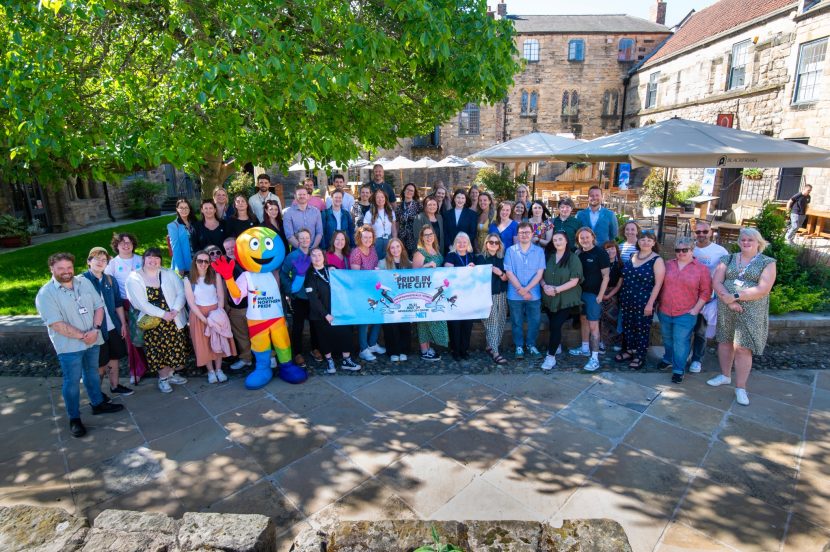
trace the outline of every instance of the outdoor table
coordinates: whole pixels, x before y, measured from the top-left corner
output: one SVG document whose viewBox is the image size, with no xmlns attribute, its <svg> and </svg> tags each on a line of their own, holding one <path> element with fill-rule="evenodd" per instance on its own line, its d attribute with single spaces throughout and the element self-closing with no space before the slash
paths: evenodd
<svg viewBox="0 0 830 552">
<path fill-rule="evenodd" d="M 719 199 L 719 196 L 704 195 L 694 196 L 687 200 L 695 204 L 698 211 L 698 218 L 705 220 L 708 215 L 709 203 L 714 200 Z"/>
<path fill-rule="evenodd" d="M 825 232 L 824 229 L 827 222 L 830 218 L 830 211 L 813 209 L 814 208 L 808 206 L 806 224 L 806 237 L 810 238 L 821 237 L 830 237 L 830 232 Z"/>
</svg>

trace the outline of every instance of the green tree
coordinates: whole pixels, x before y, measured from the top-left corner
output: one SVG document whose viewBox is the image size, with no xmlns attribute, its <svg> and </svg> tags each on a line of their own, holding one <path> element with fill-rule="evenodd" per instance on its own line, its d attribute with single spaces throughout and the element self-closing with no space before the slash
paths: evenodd
<svg viewBox="0 0 830 552">
<path fill-rule="evenodd" d="M 9 0 L 0 5 L 0 155 L 0 171 L 31 170 L 45 180 L 69 173 L 83 173 L 105 178 L 168 162 L 203 177 L 203 194 L 209 194 L 245 161 L 286 166 L 297 153 L 317 159 L 347 161 L 361 150 L 392 146 L 398 137 L 421 134 L 457 113 L 466 102 L 493 103 L 504 97 L 518 68 L 511 21 L 488 18 L 485 0 L 262 0 L 257 2 L 142 0 Z"/>
</svg>

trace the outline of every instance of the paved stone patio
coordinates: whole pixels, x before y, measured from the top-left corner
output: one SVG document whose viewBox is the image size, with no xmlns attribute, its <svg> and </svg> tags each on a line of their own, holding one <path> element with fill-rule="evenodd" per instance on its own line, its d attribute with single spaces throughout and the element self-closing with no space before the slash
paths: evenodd
<svg viewBox="0 0 830 552">
<path fill-rule="evenodd" d="M 557 522 L 563 519 L 605 517 L 621 522 L 635 551 L 820 551 L 830 540 L 830 372 L 806 370 L 754 373 L 750 381 L 750 407 L 736 405 L 732 389 L 705 386 L 715 367 L 709 363 L 702 374 L 688 376 L 682 385 L 670 385 L 667 373 L 643 373 L 389 376 L 369 375 L 316 376 L 300 387 L 275 381 L 259 392 L 246 391 L 239 376 L 222 385 L 208 385 L 202 377 L 163 396 L 150 379 L 138 386 L 136 394 L 119 400 L 128 407 L 119 414 L 93 417 L 85 404 L 81 410 L 90 435 L 80 440 L 69 437 L 58 378 L 0 377 L 0 504 L 25 503 L 57 506 L 92 519 L 105 508 L 159 511 L 178 517 L 185 511 L 260 513 L 276 518 L 285 550 L 298 530 L 334 519 L 518 519 Z"/>
</svg>

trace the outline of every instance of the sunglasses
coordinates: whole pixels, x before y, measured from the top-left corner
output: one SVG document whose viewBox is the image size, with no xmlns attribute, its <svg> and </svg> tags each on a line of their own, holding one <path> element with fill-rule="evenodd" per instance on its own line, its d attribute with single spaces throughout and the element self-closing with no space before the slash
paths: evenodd
<svg viewBox="0 0 830 552">
<path fill-rule="evenodd" d="M 699 231 L 695 230 L 694 233 L 697 234 L 707 234 L 710 232 L 707 230 L 703 230 Z"/>
<path fill-rule="evenodd" d="M 499 242 L 497 241 L 488 240 L 486 243 L 486 244 L 491 245 L 499 245 Z"/>
<path fill-rule="evenodd" d="M 211 257 L 219 257 L 221 254 L 221 252 L 217 251 L 211 251 L 207 254 Z"/>
<path fill-rule="evenodd" d="M 691 250 L 688 248 L 676 248 L 674 249 L 675 253 L 687 253 Z"/>
<path fill-rule="evenodd" d="M 435 235 L 436 234 L 429 232 L 431 233 L 425 233 L 424 232 L 423 237 L 431 237 Z"/>
<path fill-rule="evenodd" d="M 210 262 L 209 260 L 205 259 L 197 259 L 196 262 L 198 264 L 209 264 Z"/>
</svg>

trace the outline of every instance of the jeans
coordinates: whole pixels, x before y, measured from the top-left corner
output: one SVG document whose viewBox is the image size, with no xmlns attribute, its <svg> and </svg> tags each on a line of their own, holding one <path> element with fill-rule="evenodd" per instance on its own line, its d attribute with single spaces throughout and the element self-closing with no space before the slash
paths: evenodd
<svg viewBox="0 0 830 552">
<path fill-rule="evenodd" d="M 358 325 L 358 333 L 359 345 L 361 352 L 371 346 L 376 345 L 380 334 L 381 326 L 377 324 L 373 325 Z"/>
<path fill-rule="evenodd" d="M 103 402 L 103 397 L 100 388 L 98 369 L 99 346 L 95 345 L 83 351 L 58 354 L 58 358 L 63 375 L 62 393 L 68 417 L 72 419 L 80 418 L 80 381 L 82 376 L 86 391 L 92 405 L 97 406 Z"/>
<path fill-rule="evenodd" d="M 802 215 L 794 213 L 790 213 L 790 224 L 785 236 L 785 237 L 788 242 L 792 242 L 798 230 L 802 225 L 807 215 Z"/>
<path fill-rule="evenodd" d="M 386 238 L 378 237 L 375 242 L 375 247 L 377 255 L 379 260 L 384 260 L 386 255 L 386 248 L 388 244 L 390 238 Z"/>
<path fill-rule="evenodd" d="M 691 362 L 701 362 L 704 356 L 707 342 L 706 333 L 708 325 L 705 318 L 702 314 L 699 314 L 694 328 L 692 343 Z"/>
<path fill-rule="evenodd" d="M 541 313 L 541 300 L 533 300 L 529 301 L 521 300 L 508 300 L 508 304 L 510 312 L 512 334 L 515 347 L 536 346 L 536 342 L 539 330 Z M 527 321 L 527 338 L 525 341 L 523 329 L 525 318 Z"/>
<path fill-rule="evenodd" d="M 665 350 L 663 361 L 672 364 L 672 373 L 683 375 L 691 344 L 691 338 L 698 317 L 687 313 L 677 316 L 670 316 L 658 311 L 658 316 L 661 326 L 662 337 Z"/>
</svg>

